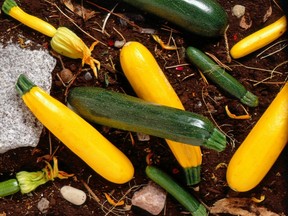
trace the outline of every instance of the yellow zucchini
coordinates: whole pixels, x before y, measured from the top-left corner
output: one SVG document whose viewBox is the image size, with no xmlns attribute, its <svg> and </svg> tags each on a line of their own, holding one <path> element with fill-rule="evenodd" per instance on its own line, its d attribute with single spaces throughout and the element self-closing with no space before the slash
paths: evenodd
<svg viewBox="0 0 288 216">
<path fill-rule="evenodd" d="M 28 79 L 24 75 L 20 75 L 16 84 L 16 88 L 27 106 L 42 124 L 49 130 L 71 150 L 90 166 L 97 173 L 111 182 L 120 184 L 125 183 L 132 179 L 134 172 L 133 166 L 128 158 L 117 148 L 102 135 L 93 127 L 78 115 L 60 102 L 52 97 L 40 88 L 36 86 Z"/>
<path fill-rule="evenodd" d="M 272 102 L 240 146 L 234 154 L 228 166 L 227 173 L 227 181 L 229 186 L 234 190 L 240 192 L 244 192 L 252 189 L 259 184 L 268 172 L 284 148 L 288 140 L 288 84 L 286 84 Z"/>
<path fill-rule="evenodd" d="M 282 17 L 273 23 L 259 30 L 244 38 L 238 42 L 231 48 L 230 53 L 232 57 L 232 58 L 237 59 L 245 56 L 264 47 L 279 38 L 286 31 L 287 25 L 286 17 L 282 15 Z"/>
<path fill-rule="evenodd" d="M 79 58 L 82 59 L 82 66 L 86 64 L 90 65 L 91 69 L 92 69 L 96 79 L 98 75 L 98 71 L 100 68 L 100 62 L 91 56 L 91 52 L 93 51 L 94 47 L 99 41 L 96 41 L 88 48 L 84 42 L 73 32 L 69 29 L 65 27 L 60 27 L 57 29 L 47 22 L 25 12 L 20 8 L 14 0 L 5 0 L 2 6 L 2 10 L 8 15 L 12 17 L 27 26 L 47 36 L 52 37 L 50 44 L 53 50 L 54 50 L 60 54 L 70 58 L 77 59 Z"/>
<path fill-rule="evenodd" d="M 27 26 L 47 36 L 52 37 L 54 36 L 56 32 L 56 28 L 47 22 L 39 18 L 29 14 L 23 11 L 17 4 L 14 0 L 5 0 L 2 6 L 2 10 L 8 15 L 21 22 Z"/>
<path fill-rule="evenodd" d="M 184 108 L 179 98 L 151 53 L 145 46 L 137 42 L 129 42 L 125 44 L 120 53 L 120 62 L 124 73 L 137 95 L 141 98 L 148 101 L 184 110 Z M 187 185 L 197 184 L 200 180 L 200 169 L 202 161 L 202 156 L 200 146 L 192 146 L 169 140 L 166 141 L 175 157 L 179 163 L 184 169 L 186 176 Z"/>
</svg>

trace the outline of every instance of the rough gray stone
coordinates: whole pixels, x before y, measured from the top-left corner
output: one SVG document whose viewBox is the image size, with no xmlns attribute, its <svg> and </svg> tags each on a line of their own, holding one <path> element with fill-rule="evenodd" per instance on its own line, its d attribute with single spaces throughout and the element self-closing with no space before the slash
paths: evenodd
<svg viewBox="0 0 288 216">
<path fill-rule="evenodd" d="M 1 85 L 0 92 L 0 153 L 3 153 L 11 149 L 28 146 L 35 147 L 38 143 L 43 127 L 41 123 L 37 120 L 26 106 L 15 90 L 15 86 L 18 76 L 23 73 L 27 75 L 34 83 L 48 92 L 50 92 L 52 81 L 51 73 L 56 64 L 56 60 L 46 51 L 40 49 L 38 50 L 31 50 L 28 48 L 21 48 L 17 45 L 11 43 L 5 46 L 0 44 L 0 81 Z"/>
</svg>

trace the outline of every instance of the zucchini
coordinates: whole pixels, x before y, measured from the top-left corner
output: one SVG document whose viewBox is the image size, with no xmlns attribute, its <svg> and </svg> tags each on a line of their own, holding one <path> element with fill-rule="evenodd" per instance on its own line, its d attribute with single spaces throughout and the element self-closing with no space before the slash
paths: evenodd
<svg viewBox="0 0 288 216">
<path fill-rule="evenodd" d="M 253 94 L 249 91 L 237 80 L 217 64 L 209 57 L 204 53 L 198 49 L 190 46 L 186 49 L 186 53 L 189 61 L 194 64 L 198 68 L 199 68 L 204 75 L 213 82 L 219 86 L 219 87 L 240 100 L 242 103 L 247 105 L 251 107 L 255 107 L 258 106 L 258 97 Z"/>
<path fill-rule="evenodd" d="M 184 106 L 168 80 L 151 52 L 141 43 L 134 41 L 130 41 L 125 44 L 121 50 L 120 55 L 120 61 L 122 69 L 125 75 L 138 97 L 148 101 L 184 110 Z M 187 184 L 192 185 L 199 183 L 200 181 L 202 158 L 201 148 L 197 146 L 188 145 L 170 140 L 166 139 L 168 145 L 179 164 L 183 167 Z"/>
<path fill-rule="evenodd" d="M 228 24 L 228 17 L 225 11 L 221 5 L 217 1 L 213 0 L 195 0 L 191 1 L 183 0 L 123 0 L 123 1 L 140 9 L 160 17 L 169 21 L 172 23 L 177 25 L 188 31 L 202 36 L 211 37 L 219 36 L 223 34 Z"/>
<path fill-rule="evenodd" d="M 287 23 L 286 16 L 283 16 L 273 23 L 249 35 L 238 42 L 232 47 L 230 51 L 230 56 L 231 54 L 232 58 L 237 59 L 243 57 L 256 51 L 262 48 L 271 43 L 277 39 L 285 33 L 287 29 Z"/>
<path fill-rule="evenodd" d="M 149 178 L 160 186 L 164 189 L 170 194 L 181 204 L 194 216 L 203 216 L 208 215 L 205 207 L 195 198 L 189 193 L 171 177 L 166 173 L 158 168 L 150 165 L 151 166 L 147 166 L 145 170 L 146 174 Z"/>
<path fill-rule="evenodd" d="M 182 110 L 148 102 L 138 98 L 96 87 L 76 87 L 70 91 L 67 98 L 68 106 L 81 116 L 89 121 L 107 126 L 125 130 L 143 133 L 173 140 L 189 144 L 200 145 L 219 151 L 225 150 L 226 142 L 226 138 L 206 117 L 190 112 Z"/>
<path fill-rule="evenodd" d="M 252 189 L 259 184 L 271 168 L 286 145 L 288 141 L 288 135 L 287 131 L 288 125 L 288 82 L 285 85 L 274 99 L 240 146 L 232 157 L 228 165 L 226 177 L 229 187 L 238 192 L 245 192 Z"/>
<path fill-rule="evenodd" d="M 1 182 L 0 183 L 0 197 L 3 197 L 11 195 L 16 193 L 20 191 L 20 187 L 18 183 L 17 179 L 11 179 Z"/>
<path fill-rule="evenodd" d="M 17 90 L 24 102 L 39 121 L 73 152 L 78 156 L 97 173 L 109 181 L 119 184 L 126 183 L 132 179 L 134 174 L 134 168 L 130 160 L 117 148 L 90 124 L 62 103 L 51 96 L 41 88 L 37 86 L 23 74 L 21 74 L 18 79 L 16 86 Z"/>
</svg>

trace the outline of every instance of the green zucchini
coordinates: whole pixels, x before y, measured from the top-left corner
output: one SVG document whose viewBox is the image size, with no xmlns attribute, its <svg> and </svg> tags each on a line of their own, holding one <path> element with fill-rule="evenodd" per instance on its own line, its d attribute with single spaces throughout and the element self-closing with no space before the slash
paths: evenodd
<svg viewBox="0 0 288 216">
<path fill-rule="evenodd" d="M 221 5 L 215 0 L 195 0 L 191 1 L 183 0 L 123 0 L 123 1 L 140 9 L 148 12 L 155 15 L 167 20 L 174 24 L 175 24 L 192 33 L 207 37 L 213 37 L 218 36 L 223 34 L 228 24 L 228 18 L 227 14 Z"/>
<path fill-rule="evenodd" d="M 219 87 L 240 100 L 242 103 L 247 105 L 251 107 L 255 107 L 258 106 L 258 97 L 246 89 L 241 83 L 228 73 L 221 67 L 217 64 L 209 57 L 204 53 L 198 49 L 190 46 L 186 49 L 186 53 L 188 60 L 201 70 L 201 71 L 206 77 L 219 86 Z"/>
<path fill-rule="evenodd" d="M 190 112 L 170 107 L 152 103 L 145 101 L 142 99 L 96 87 L 76 87 L 70 91 L 67 98 L 68 106 L 81 116 L 87 120 L 96 123 L 116 128 L 130 131 L 139 132 L 189 144 L 204 146 L 221 152 L 226 146 L 226 136 L 218 130 L 206 117 Z"/>
<path fill-rule="evenodd" d="M 205 207 L 195 198 L 189 193 L 171 177 L 166 173 L 155 166 L 150 165 L 148 166 L 147 166 L 145 170 L 146 174 L 149 178 L 160 186 L 164 189 L 170 194 L 181 204 L 194 216 L 203 216 L 208 215 L 208 214 Z"/>
<path fill-rule="evenodd" d="M 18 183 L 17 179 L 11 179 L 1 182 L 0 183 L 0 197 L 3 197 L 11 195 L 16 193 L 20 191 L 20 187 Z"/>
</svg>

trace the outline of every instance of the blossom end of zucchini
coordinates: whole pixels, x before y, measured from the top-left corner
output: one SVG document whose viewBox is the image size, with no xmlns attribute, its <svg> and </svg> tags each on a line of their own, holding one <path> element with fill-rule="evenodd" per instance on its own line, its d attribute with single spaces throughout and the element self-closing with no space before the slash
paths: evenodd
<svg viewBox="0 0 288 216">
<path fill-rule="evenodd" d="M 259 103 L 258 97 L 249 91 L 246 92 L 246 93 L 240 100 L 242 103 L 247 105 L 251 107 L 257 107 Z"/>
<path fill-rule="evenodd" d="M 39 186 L 46 183 L 49 180 L 45 178 L 44 172 L 40 171 L 34 172 L 21 171 L 16 174 L 16 178 L 19 183 L 21 193 L 24 194 L 25 194 L 29 193 L 33 191 Z"/>
<path fill-rule="evenodd" d="M 192 167 L 184 168 L 184 172 L 186 180 L 187 185 L 189 186 L 198 184 L 201 180 L 201 165 L 194 167 Z"/>
<path fill-rule="evenodd" d="M 57 30 L 50 43 L 53 50 L 62 55 L 73 59 L 82 59 L 82 65 L 86 64 L 90 65 L 91 69 L 92 69 L 95 76 L 97 79 L 97 72 L 100 68 L 100 62 L 91 56 L 91 52 L 93 51 L 94 47 L 98 42 L 99 41 L 96 41 L 88 48 L 82 40 L 81 38 L 80 38 L 73 32 L 69 29 L 65 27 L 59 27 Z"/>
</svg>

